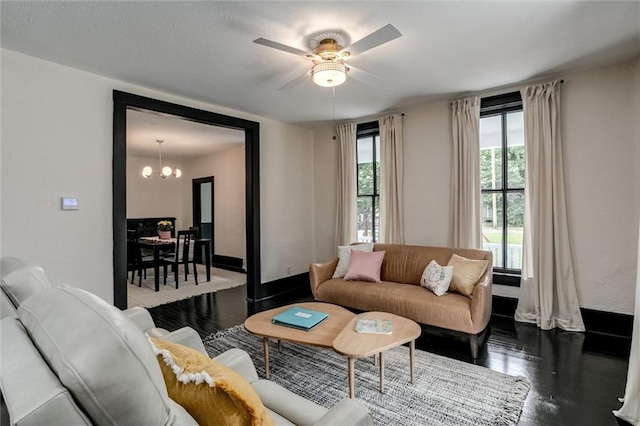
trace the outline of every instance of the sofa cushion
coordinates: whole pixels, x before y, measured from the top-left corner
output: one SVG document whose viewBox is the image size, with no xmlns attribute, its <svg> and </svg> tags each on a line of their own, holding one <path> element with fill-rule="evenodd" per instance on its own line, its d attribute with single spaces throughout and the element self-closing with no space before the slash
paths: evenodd
<svg viewBox="0 0 640 426">
<path fill-rule="evenodd" d="M 428 289 L 438 296 L 444 295 L 447 291 L 451 282 L 453 271 L 453 267 L 449 266 L 441 266 L 433 259 L 425 269 L 421 278 L 420 285 Z"/>
<path fill-rule="evenodd" d="M 338 246 L 338 263 L 334 272 L 333 278 L 341 278 L 345 276 L 349 266 L 352 251 L 373 252 L 374 243 L 367 243 L 365 244 L 360 244 L 349 246 Z"/>
<path fill-rule="evenodd" d="M 475 287 L 475 286 L 486 270 L 489 262 L 485 260 L 476 260 L 470 259 L 454 254 L 453 254 L 447 265 L 453 267 L 453 278 L 449 290 L 457 292 L 471 298 Z"/>
<path fill-rule="evenodd" d="M 346 283 L 341 279 L 330 279 L 318 285 L 316 300 L 345 306 L 364 311 L 381 311 L 388 312 L 408 318 L 423 324 L 436 324 L 440 327 L 446 328 L 467 333 L 475 333 L 474 326 L 471 319 L 471 298 L 455 293 L 448 293 L 440 297 L 428 290 L 418 285 L 406 284 L 384 281 L 373 286 L 370 282 L 352 281 Z"/>
<path fill-rule="evenodd" d="M 380 271 L 384 256 L 385 251 L 371 252 L 352 251 L 350 260 L 349 267 L 345 276 L 344 277 L 345 280 L 354 280 L 376 282 L 380 282 Z"/>
<path fill-rule="evenodd" d="M 0 334 L 2 341 L 0 348 L 0 358 L 2 362 L 0 377 L 0 387 L 10 416 L 11 424 L 16 426 L 27 425 L 91 425 L 90 421 L 74 401 L 69 391 L 62 384 L 43 359 L 24 328 L 17 318 L 6 318 L 0 322 Z"/>
<path fill-rule="evenodd" d="M 157 356 L 165 381 L 169 395 L 172 399 L 185 408 L 200 425 L 272 425 L 273 423 L 260 399 L 248 381 L 231 369 L 214 361 L 204 354 L 194 349 L 173 342 L 150 338 L 151 345 Z"/>
<path fill-rule="evenodd" d="M 435 260 L 439 265 L 446 265 L 451 258 L 452 254 L 456 253 L 469 259 L 486 259 L 490 252 L 476 249 L 468 249 L 444 247 L 420 246 L 376 243 L 374 247 L 374 251 L 385 251 L 385 258 L 381 270 L 381 280 L 386 281 L 419 285 L 421 277 L 425 269 L 431 260 Z"/>
<path fill-rule="evenodd" d="M 0 284 L 3 290 L 16 309 L 25 300 L 32 295 L 45 289 L 53 286 L 48 276 L 40 266 L 30 264 L 20 259 L 13 257 L 3 257 L 0 265 L 2 277 Z"/>
<path fill-rule="evenodd" d="M 163 425 L 175 423 L 194 424 L 193 419 L 177 418 L 169 399 L 158 363 L 145 335 L 116 308 L 96 296 L 81 289 L 63 287 L 45 289 L 24 301 L 18 309 L 18 317 L 26 329 L 35 345 L 52 370 L 89 417 L 94 424 L 134 425 L 149 424 Z"/>
</svg>

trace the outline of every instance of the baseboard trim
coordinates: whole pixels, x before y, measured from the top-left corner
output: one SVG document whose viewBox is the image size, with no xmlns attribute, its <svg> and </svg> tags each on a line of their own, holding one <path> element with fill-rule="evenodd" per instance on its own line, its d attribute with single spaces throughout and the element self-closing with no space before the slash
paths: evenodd
<svg viewBox="0 0 640 426">
<path fill-rule="evenodd" d="M 243 269 L 243 259 L 229 256 L 219 255 L 212 255 L 212 266 L 218 268 L 241 273 L 246 273 L 246 270 Z"/>
<path fill-rule="evenodd" d="M 260 302 L 264 301 L 285 295 L 294 293 L 302 297 L 311 295 L 309 272 L 303 273 L 282 278 L 262 284 L 265 288 L 265 293 L 268 295 L 258 299 L 252 300 L 249 302 Z"/>
<path fill-rule="evenodd" d="M 620 338 L 631 339 L 633 330 L 633 315 L 622 314 L 585 308 L 581 308 L 581 312 L 587 332 L 597 334 Z M 493 295 L 492 300 L 493 305 L 492 312 L 493 316 L 513 318 L 517 307 L 518 299 L 501 296 Z"/>
</svg>

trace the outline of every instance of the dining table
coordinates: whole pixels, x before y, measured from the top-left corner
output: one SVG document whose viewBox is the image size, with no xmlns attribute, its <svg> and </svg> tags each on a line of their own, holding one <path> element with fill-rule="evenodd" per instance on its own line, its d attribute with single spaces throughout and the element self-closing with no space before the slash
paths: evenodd
<svg viewBox="0 0 640 426">
<path fill-rule="evenodd" d="M 159 291 L 160 277 L 160 255 L 162 251 L 175 251 L 176 238 L 172 237 L 168 239 L 161 239 L 155 235 L 151 237 L 141 237 L 138 241 L 141 248 L 145 248 L 153 250 L 154 280 L 155 292 Z M 197 239 L 195 242 L 195 247 L 196 251 L 204 246 L 205 254 L 205 261 L 207 282 L 211 281 L 211 268 L 210 239 Z"/>
</svg>

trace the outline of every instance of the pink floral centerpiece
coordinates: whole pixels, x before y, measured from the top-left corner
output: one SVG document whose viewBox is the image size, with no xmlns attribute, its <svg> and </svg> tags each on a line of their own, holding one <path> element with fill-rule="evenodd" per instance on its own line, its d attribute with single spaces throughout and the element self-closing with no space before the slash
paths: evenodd
<svg viewBox="0 0 640 426">
<path fill-rule="evenodd" d="M 162 220 L 164 221 L 159 221 L 157 225 L 157 229 L 159 236 L 160 239 L 166 240 L 171 238 L 171 234 L 172 224 L 171 222 L 167 220 Z"/>
</svg>

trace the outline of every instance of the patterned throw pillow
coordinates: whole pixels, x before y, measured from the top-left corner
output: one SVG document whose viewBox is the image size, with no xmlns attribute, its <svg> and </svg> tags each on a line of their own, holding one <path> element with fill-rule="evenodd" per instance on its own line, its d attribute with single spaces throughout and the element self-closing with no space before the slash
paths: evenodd
<svg viewBox="0 0 640 426">
<path fill-rule="evenodd" d="M 451 282 L 453 274 L 453 266 L 441 266 L 434 260 L 432 260 L 425 269 L 420 280 L 420 285 L 430 290 L 438 296 L 444 295 L 447 291 Z"/>
<path fill-rule="evenodd" d="M 366 243 L 364 244 L 360 244 L 349 246 L 338 246 L 338 256 L 339 260 L 333 275 L 332 278 L 343 278 L 346 274 L 349 266 L 351 254 L 352 250 L 358 251 L 369 252 L 373 251 L 374 243 Z"/>
</svg>

